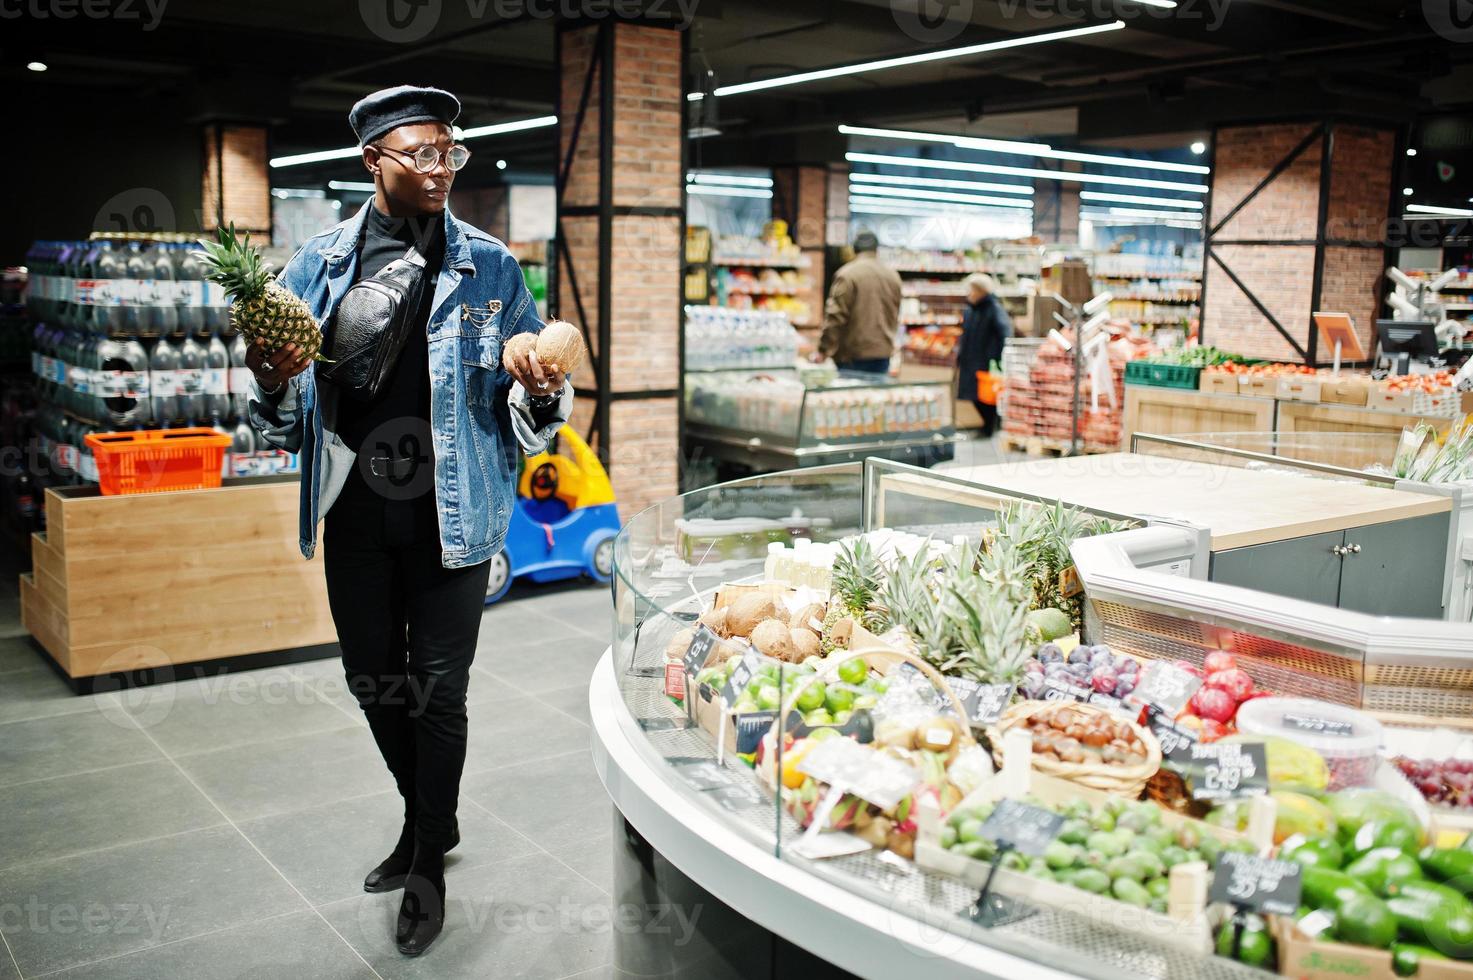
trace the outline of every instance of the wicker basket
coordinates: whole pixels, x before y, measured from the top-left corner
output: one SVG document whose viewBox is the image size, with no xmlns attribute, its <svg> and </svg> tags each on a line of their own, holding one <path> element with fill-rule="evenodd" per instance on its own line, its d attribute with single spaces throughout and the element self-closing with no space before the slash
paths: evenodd
<svg viewBox="0 0 1473 980">
<path fill-rule="evenodd" d="M 1032 768 L 1040 773 L 1068 780 L 1088 787 L 1138 799 L 1160 767 L 1162 756 L 1159 742 L 1149 730 L 1137 724 L 1115 717 L 1113 721 L 1129 725 L 1148 750 L 1144 762 L 1132 765 L 1096 763 L 1071 763 L 1046 759 L 1037 754 L 1032 755 Z M 1104 709 L 1079 702 L 1025 701 L 1010 707 L 988 731 L 997 764 L 1002 765 L 1001 748 L 1004 735 L 1010 730 L 1023 726 L 1033 717 L 1068 709 L 1082 714 L 1110 717 Z"/>
</svg>

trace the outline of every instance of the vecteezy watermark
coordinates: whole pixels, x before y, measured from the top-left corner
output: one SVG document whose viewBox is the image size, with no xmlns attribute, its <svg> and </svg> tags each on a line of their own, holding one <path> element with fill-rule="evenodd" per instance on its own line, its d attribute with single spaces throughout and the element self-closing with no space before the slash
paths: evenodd
<svg viewBox="0 0 1473 980">
<path fill-rule="evenodd" d="M 608 18 L 629 20 L 644 19 L 667 20 L 680 30 L 688 29 L 693 20 L 700 0 L 464 0 L 467 13 L 472 20 L 481 20 L 489 17 L 498 20 L 573 18 L 596 21 Z M 402 44 L 413 43 L 423 39 L 438 25 L 445 10 L 445 0 L 359 0 L 360 16 L 370 32 L 385 41 Z"/>
<path fill-rule="evenodd" d="M 148 32 L 158 28 L 169 0 L 0 0 L 0 19 L 71 20 L 80 17 L 88 19 L 139 23 L 143 31 Z"/>
<path fill-rule="evenodd" d="M 1216 31 L 1224 22 L 1232 0 L 1178 0 L 1174 6 L 1164 7 L 1151 4 L 1119 3 L 1114 0 L 998 0 L 998 9 L 1008 21 L 1020 16 L 1037 20 L 1053 20 L 1060 16 L 1075 20 L 1111 21 L 1116 20 L 1128 21 L 1143 19 L 1202 22 L 1207 31 Z"/>
<path fill-rule="evenodd" d="M 125 903 L 105 904 L 94 902 L 82 904 L 42 902 L 37 896 L 31 896 L 23 902 L 10 901 L 0 902 L 0 931 L 35 935 L 144 936 L 150 944 L 161 941 L 172 911 L 168 905 L 157 907 L 147 903 Z"/>
<path fill-rule="evenodd" d="M 94 217 L 92 228 L 97 231 L 123 233 L 127 232 L 148 233 L 171 232 L 177 229 L 175 208 L 169 198 L 159 189 L 150 187 L 134 187 L 114 194 L 99 207 Z"/>
<path fill-rule="evenodd" d="M 971 23 L 975 5 L 974 0 L 891 0 L 890 6 L 893 19 L 902 32 L 916 41 L 927 44 L 945 43 L 954 39 Z"/>
<path fill-rule="evenodd" d="M 494 900 L 483 896 L 457 896 L 452 889 L 446 900 L 446 928 L 478 935 L 572 936 L 606 934 L 663 936 L 664 944 L 681 949 L 694 939 L 704 906 L 698 903 L 688 906 L 669 903 L 582 903 L 564 894 L 554 902 L 524 903 Z M 358 922 L 365 935 L 375 935 L 394 928 L 399 908 L 398 896 L 386 901 L 380 896 L 364 896 L 359 905 Z"/>
<path fill-rule="evenodd" d="M 1473 0 L 1422 0 L 1423 14 L 1428 24 L 1437 34 L 1445 39 L 1458 43 L 1467 43 L 1473 40 Z"/>
</svg>

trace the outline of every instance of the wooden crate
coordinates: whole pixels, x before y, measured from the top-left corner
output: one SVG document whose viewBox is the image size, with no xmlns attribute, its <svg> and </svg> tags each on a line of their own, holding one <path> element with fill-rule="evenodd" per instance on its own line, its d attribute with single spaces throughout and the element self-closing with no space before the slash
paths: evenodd
<svg viewBox="0 0 1473 980">
<path fill-rule="evenodd" d="M 1238 374 L 1207 368 L 1202 371 L 1199 381 L 1199 389 L 1204 392 L 1231 395 L 1241 394 Z"/>
<path fill-rule="evenodd" d="M 1126 386 L 1122 447 L 1128 450 L 1132 434 L 1179 435 L 1234 432 L 1273 432 L 1276 404 L 1275 399 L 1137 386 Z"/>
<path fill-rule="evenodd" d="M 1310 443 L 1295 447 L 1294 458 L 1360 469 L 1375 463 L 1388 464 L 1393 457 L 1402 429 L 1416 424 L 1421 417 L 1345 405 L 1283 402 L 1279 404 L 1277 429 L 1281 434 L 1323 433 L 1362 434 L 1373 438 L 1331 441 L 1317 452 Z M 1440 430 L 1445 430 L 1454 420 L 1446 418 L 1425 418 Z"/>
<path fill-rule="evenodd" d="M 53 488 L 46 491 L 47 533 L 31 535 L 33 572 L 21 580 L 22 619 L 27 629 L 72 679 L 336 643 L 336 635 L 328 607 L 321 555 L 305 562 L 298 549 L 298 483 L 290 477 L 235 481 L 217 489 L 106 497 L 91 488 Z"/>
<path fill-rule="evenodd" d="M 1339 378 L 1327 377 L 1321 380 L 1320 399 L 1321 403 L 1339 404 L 1358 407 L 1366 405 L 1371 386 L 1371 382 L 1368 376 L 1347 376 Z"/>
</svg>

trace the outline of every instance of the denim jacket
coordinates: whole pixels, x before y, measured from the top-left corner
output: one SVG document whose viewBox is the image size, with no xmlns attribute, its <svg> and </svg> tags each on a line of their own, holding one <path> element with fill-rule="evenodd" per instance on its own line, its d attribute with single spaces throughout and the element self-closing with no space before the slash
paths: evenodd
<svg viewBox="0 0 1473 980">
<path fill-rule="evenodd" d="M 572 388 L 566 385 L 561 399 L 547 409 L 534 410 L 524 391 L 500 365 L 503 340 L 516 333 L 539 332 L 543 326 L 517 262 L 500 241 L 452 216 L 445 210 L 445 258 L 435 286 L 428 329 L 434 481 L 443 563 L 446 567 L 470 566 L 487 560 L 502 549 L 514 500 L 518 441 L 529 455 L 541 451 L 571 410 Z M 336 500 L 356 458 L 333 429 L 338 391 L 332 384 L 316 385 L 315 370 L 310 367 L 273 395 L 256 386 L 250 405 L 251 422 L 270 444 L 301 455 L 300 548 L 307 559 L 315 553 L 318 523 Z M 326 322 L 357 275 L 357 249 L 370 201 L 355 215 L 306 242 L 278 276 L 281 286 L 303 299 L 319 322 Z M 520 414 L 515 431 L 511 412 Z"/>
</svg>

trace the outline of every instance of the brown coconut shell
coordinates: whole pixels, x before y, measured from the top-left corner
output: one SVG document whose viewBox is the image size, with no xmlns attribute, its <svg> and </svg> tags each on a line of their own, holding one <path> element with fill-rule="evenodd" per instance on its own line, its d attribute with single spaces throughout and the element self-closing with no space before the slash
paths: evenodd
<svg viewBox="0 0 1473 980">
<path fill-rule="evenodd" d="M 548 323 L 537 337 L 536 350 L 539 361 L 545 366 L 555 365 L 566 375 L 571 375 L 582 365 L 586 352 L 581 332 L 572 324 L 560 319 Z"/>
<path fill-rule="evenodd" d="M 665 650 L 665 659 L 675 661 L 683 658 L 695 636 L 695 631 L 689 628 L 678 631 L 669 641 Z"/>
<path fill-rule="evenodd" d="M 699 617 L 698 623 L 707 627 L 719 637 L 727 638 L 731 635 L 728 625 L 728 607 L 721 607 L 708 610 Z"/>
<path fill-rule="evenodd" d="M 505 341 L 502 351 L 502 364 L 509 371 L 514 371 L 518 359 L 527 355 L 538 348 L 538 335 L 527 333 L 520 333 L 513 335 Z"/>
<path fill-rule="evenodd" d="M 759 623 L 751 632 L 751 643 L 763 655 L 785 661 L 793 661 L 795 652 L 790 636 L 790 631 L 786 624 L 776 619 L 769 619 Z"/>
<path fill-rule="evenodd" d="M 777 618 L 778 608 L 770 596 L 760 593 L 749 593 L 739 597 L 727 607 L 726 624 L 730 635 L 736 636 L 749 637 L 757 625 L 763 621 Z"/>
<path fill-rule="evenodd" d="M 809 629 L 794 627 L 790 629 L 790 641 L 795 651 L 794 662 L 800 662 L 810 656 L 819 656 L 821 652 L 821 645 L 818 635 Z"/>
</svg>

